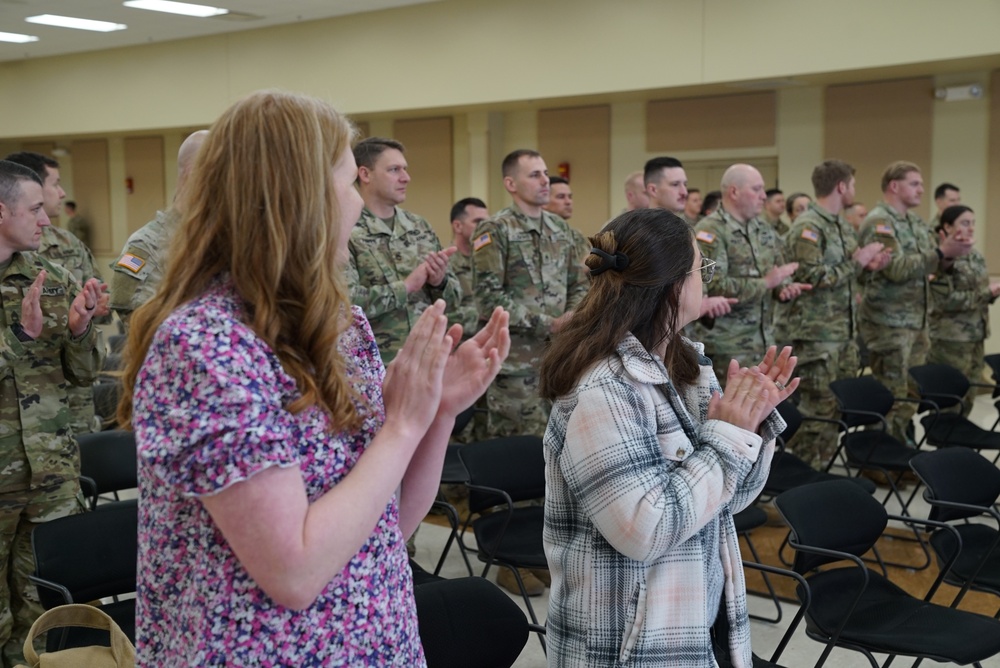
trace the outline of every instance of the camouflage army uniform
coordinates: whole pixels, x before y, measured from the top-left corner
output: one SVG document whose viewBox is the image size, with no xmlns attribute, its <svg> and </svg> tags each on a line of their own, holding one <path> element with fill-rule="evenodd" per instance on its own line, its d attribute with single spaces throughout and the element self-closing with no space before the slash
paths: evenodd
<svg viewBox="0 0 1000 668">
<path fill-rule="evenodd" d="M 573 242 L 578 263 L 583 266 L 586 257 L 590 254 L 592 245 L 584 234 L 574 228 L 570 227 L 570 231 L 573 238 Z M 585 271 L 585 273 L 589 278 L 589 272 Z"/>
<path fill-rule="evenodd" d="M 397 206 L 392 228 L 375 216 L 365 207 L 349 241 L 350 261 L 347 273 L 352 302 L 362 307 L 370 323 L 384 363 L 388 364 L 397 354 L 420 314 L 437 299 L 445 299 L 448 313 L 459 306 L 462 295 L 458 280 L 449 267 L 443 285 L 436 287 L 426 286 L 408 295 L 403 280 L 432 252 L 441 250 L 440 241 L 426 220 Z"/>
<path fill-rule="evenodd" d="M 154 220 L 147 223 L 129 237 L 118 259 L 110 265 L 113 271 L 110 287 L 111 297 L 110 306 L 119 316 L 126 328 L 132 312 L 145 303 L 154 295 L 162 280 L 168 260 L 167 256 L 173 235 L 180 222 L 180 215 L 174 208 L 167 211 L 158 211 Z"/>
<path fill-rule="evenodd" d="M 859 368 L 859 353 L 856 345 L 858 279 L 864 268 L 851 258 L 858 247 L 856 232 L 848 222 L 812 202 L 808 209 L 796 219 L 785 239 L 789 262 L 800 263 L 792 280 L 814 286 L 785 306 L 781 329 L 789 334 L 794 353 L 798 358 L 796 373 L 800 378 L 800 410 L 805 415 L 832 419 L 838 416 L 837 404 L 828 386 L 832 381 L 856 376 Z M 792 452 L 818 469 L 824 467 L 835 451 L 838 435 L 835 425 L 806 421 L 788 446 Z"/>
<path fill-rule="evenodd" d="M 51 262 L 65 268 L 72 276 L 81 285 L 91 278 L 96 278 L 103 282 L 102 276 L 89 249 L 74 234 L 50 224 L 50 226 L 43 228 L 42 240 L 37 253 Z M 70 411 L 73 417 L 72 427 L 75 434 L 91 433 L 96 427 L 93 393 L 92 386 L 82 387 L 72 386 L 68 387 Z M 99 324 L 106 324 L 112 321 L 108 315 L 94 321 Z"/>
<path fill-rule="evenodd" d="M 553 320 L 576 307 L 586 293 L 588 284 L 573 241 L 573 234 L 563 219 L 543 210 L 540 219 L 530 219 L 513 204 L 479 225 L 473 238 L 474 247 L 473 260 L 477 303 L 480 314 L 490 313 L 499 305 L 510 313 L 511 350 L 500 373 L 487 391 L 488 417 L 488 434 L 493 437 L 526 434 L 543 435 L 548 422 L 549 404 L 537 395 L 538 366 Z"/>
<path fill-rule="evenodd" d="M 66 390 L 69 384 L 84 385 L 94 381 L 103 348 L 98 328 L 91 326 L 79 340 L 72 339 L 67 327 L 70 304 L 80 288 L 67 271 L 32 253 L 15 253 L 7 267 L 0 267 L 0 472 L 0 562 L 5 569 L 0 581 L 0 643 L 7 666 L 22 662 L 21 649 L 30 626 L 42 611 L 35 588 L 27 578 L 35 570 L 31 547 L 31 530 L 35 524 L 81 511 L 79 494 L 79 452 L 71 430 L 71 414 Z M 45 327 L 34 341 L 21 343 L 9 327 L 20 320 L 22 298 L 41 269 L 48 271 L 40 299 Z"/>
<path fill-rule="evenodd" d="M 938 271 L 937 241 L 932 230 L 914 213 L 901 215 L 884 202 L 880 202 L 866 217 L 859 234 L 859 244 L 863 246 L 873 242 L 882 242 L 891 253 L 890 264 L 881 271 L 863 274 L 861 278 L 863 299 L 859 314 L 859 330 L 869 351 L 872 374 L 896 396 L 916 396 L 916 385 L 909 377 L 908 368 L 925 363 L 928 344 L 929 275 Z M 889 417 L 891 434 L 903 441 L 915 407 L 907 402 L 895 406 Z"/>
<path fill-rule="evenodd" d="M 743 365 L 751 365 L 759 362 L 768 346 L 774 345 L 773 311 L 776 293 L 766 287 L 764 275 L 773 267 L 785 263 L 783 243 L 771 226 L 755 217 L 743 225 L 720 207 L 716 212 L 702 219 L 696 227 L 696 237 L 703 256 L 717 261 L 715 278 L 706 287 L 708 296 L 722 296 L 740 299 L 729 314 L 714 321 L 709 329 L 702 322 L 692 328 L 692 337 L 701 338 L 705 346 L 705 354 L 712 359 L 714 370 L 724 387 L 729 362 L 733 357 Z"/>
<path fill-rule="evenodd" d="M 989 306 L 993 300 L 989 287 L 989 277 L 985 259 L 980 252 L 973 250 L 969 255 L 957 258 L 951 268 L 936 275 L 930 284 L 931 300 L 931 310 L 929 326 L 930 336 L 930 348 L 926 358 L 929 363 L 947 364 L 959 369 L 973 382 L 982 382 L 984 346 L 984 341 L 989 335 Z M 964 414 L 968 415 L 977 391 L 973 387 L 965 397 Z"/>
<path fill-rule="evenodd" d="M 458 307 L 449 312 L 449 324 L 461 324 L 463 328 L 463 339 L 467 339 L 476 333 L 480 327 L 479 320 L 479 315 L 476 307 L 473 282 L 472 254 L 466 256 L 460 251 L 456 251 L 450 258 L 449 266 L 459 283 L 461 291 L 461 299 Z"/>
<path fill-rule="evenodd" d="M 780 237 L 784 238 L 790 230 L 790 227 L 780 216 L 776 219 L 772 220 L 764 214 L 763 220 L 775 230 Z"/>
</svg>

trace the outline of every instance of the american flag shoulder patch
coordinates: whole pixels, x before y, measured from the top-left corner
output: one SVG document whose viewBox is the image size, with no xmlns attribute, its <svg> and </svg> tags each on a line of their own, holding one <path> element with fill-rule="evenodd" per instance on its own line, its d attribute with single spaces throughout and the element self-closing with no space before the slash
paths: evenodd
<svg viewBox="0 0 1000 668">
<path fill-rule="evenodd" d="M 696 233 L 696 238 L 698 241 L 702 241 L 706 243 L 714 243 L 715 239 L 715 235 L 712 233 L 705 230 L 701 230 Z"/>
<path fill-rule="evenodd" d="M 138 273 L 146 263 L 146 260 L 136 255 L 129 253 L 124 253 L 119 259 L 115 265 L 128 270 L 134 273 Z"/>
<path fill-rule="evenodd" d="M 814 243 L 818 243 L 819 239 L 817 232 L 809 228 L 804 228 L 801 234 L 801 238 L 810 241 Z"/>
<path fill-rule="evenodd" d="M 894 236 L 894 231 L 891 225 L 884 223 L 877 223 L 875 226 L 875 233 L 881 235 Z"/>
<path fill-rule="evenodd" d="M 473 243 L 473 248 L 474 252 L 479 250 L 483 248 L 492 243 L 492 239 L 490 233 L 486 232 L 475 239 Z"/>
</svg>

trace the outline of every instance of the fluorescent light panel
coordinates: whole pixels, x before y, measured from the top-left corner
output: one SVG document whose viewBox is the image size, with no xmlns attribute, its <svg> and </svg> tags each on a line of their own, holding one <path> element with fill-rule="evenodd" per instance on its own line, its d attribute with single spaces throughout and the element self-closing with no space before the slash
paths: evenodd
<svg viewBox="0 0 1000 668">
<path fill-rule="evenodd" d="M 35 36 L 15 33 L 4 32 L 0 32 L 0 42 L 25 43 L 38 41 L 39 37 Z"/>
<path fill-rule="evenodd" d="M 203 18 L 222 15 L 229 13 L 228 9 L 190 3 L 180 2 L 169 0 L 128 0 L 122 3 L 125 7 L 163 12 Z"/>
<path fill-rule="evenodd" d="M 68 28 L 102 32 L 109 32 L 126 29 L 128 25 L 109 22 L 47 14 L 26 17 L 25 22 L 45 25 Z"/>
</svg>

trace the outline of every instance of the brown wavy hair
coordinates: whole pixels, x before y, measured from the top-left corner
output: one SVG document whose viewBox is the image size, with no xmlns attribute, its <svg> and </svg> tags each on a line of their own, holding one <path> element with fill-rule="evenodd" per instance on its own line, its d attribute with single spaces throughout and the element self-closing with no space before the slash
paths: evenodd
<svg viewBox="0 0 1000 668">
<path fill-rule="evenodd" d="M 689 224 L 664 209 L 639 209 L 621 215 L 606 225 L 601 232 L 589 238 L 593 247 L 611 255 L 621 253 L 628 258 L 627 267 L 621 271 L 609 269 L 592 276 L 590 289 L 566 327 L 557 334 L 543 356 L 540 371 L 540 395 L 551 400 L 568 394 L 592 365 L 611 355 L 627 333 L 631 332 L 648 352 L 655 350 L 663 341 L 667 341 L 664 363 L 672 381 L 679 386 L 694 384 L 700 372 L 696 352 L 678 336 L 677 320 L 682 289 L 694 262 L 693 233 Z M 592 252 L 585 260 L 592 273 L 609 262 Z"/>
<path fill-rule="evenodd" d="M 123 395 L 117 411 L 120 424 L 130 425 L 133 411 L 132 396 L 137 375 L 158 327 L 171 312 L 202 293 L 219 277 L 228 276 L 246 307 L 248 326 L 274 350 L 284 369 L 296 382 L 302 396 L 285 408 L 295 413 L 316 404 L 331 416 L 331 430 L 356 426 L 359 421 L 337 344 L 346 323 L 350 300 L 337 257 L 339 238 L 338 204 L 332 182 L 333 166 L 344 151 L 349 151 L 355 131 L 349 121 L 324 102 L 307 96 L 263 90 L 241 99 L 224 112 L 210 129 L 179 207 L 184 216 L 172 242 L 166 274 L 154 298 L 133 313 L 124 359 Z"/>
</svg>

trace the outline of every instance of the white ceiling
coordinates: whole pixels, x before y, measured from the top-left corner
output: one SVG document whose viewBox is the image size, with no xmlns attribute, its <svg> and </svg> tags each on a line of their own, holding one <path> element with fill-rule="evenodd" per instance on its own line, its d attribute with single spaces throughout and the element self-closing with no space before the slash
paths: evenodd
<svg viewBox="0 0 1000 668">
<path fill-rule="evenodd" d="M 36 35 L 39 41 L 23 44 L 0 42 L 0 62 L 98 50 L 246 30 L 437 1 L 433 0 L 186 0 L 229 9 L 232 15 L 213 18 L 194 18 L 124 7 L 121 0 L 0 0 L 0 31 Z M 52 27 L 24 22 L 25 17 L 39 14 L 53 14 L 126 24 L 128 29 L 107 33 Z"/>
</svg>

